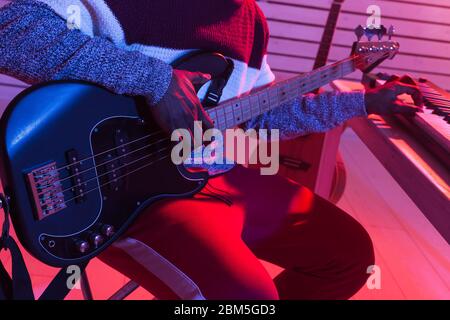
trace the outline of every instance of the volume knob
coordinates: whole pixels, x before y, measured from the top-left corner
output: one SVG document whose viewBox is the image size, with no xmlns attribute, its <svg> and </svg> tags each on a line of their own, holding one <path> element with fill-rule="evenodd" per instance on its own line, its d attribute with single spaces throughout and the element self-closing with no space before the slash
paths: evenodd
<svg viewBox="0 0 450 320">
<path fill-rule="evenodd" d="M 88 242 L 84 240 L 79 240 L 75 242 L 75 246 L 77 251 L 84 254 L 85 253 L 90 249 L 90 246 Z"/>
<path fill-rule="evenodd" d="M 102 226 L 101 229 L 102 234 L 107 237 L 111 237 L 115 232 L 114 226 L 106 224 Z"/>
<path fill-rule="evenodd" d="M 96 248 L 103 243 L 104 239 L 103 236 L 97 233 L 92 233 L 89 237 L 90 243 Z"/>
</svg>

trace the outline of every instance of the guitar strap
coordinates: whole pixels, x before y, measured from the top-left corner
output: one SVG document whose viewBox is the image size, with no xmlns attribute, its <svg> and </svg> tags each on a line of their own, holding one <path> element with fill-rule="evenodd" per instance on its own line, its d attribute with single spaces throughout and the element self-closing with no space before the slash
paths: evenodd
<svg viewBox="0 0 450 320">
<path fill-rule="evenodd" d="M 9 214 L 9 205 L 7 200 L 3 194 L 0 194 L 0 208 L 3 208 L 4 214 L 4 219 L 0 241 L 0 250 L 9 250 L 11 257 L 12 266 L 11 271 L 11 277 L 0 260 L 0 300 L 35 300 L 30 276 L 19 247 L 14 239 L 9 234 L 10 225 Z M 69 292 L 71 290 L 67 284 L 68 280 L 72 275 L 68 272 L 67 267 L 60 270 L 39 298 L 39 300 L 63 300 Z M 87 263 L 78 266 L 80 270 L 80 274 L 85 270 Z"/>
<path fill-rule="evenodd" d="M 225 71 L 220 75 L 213 78 L 208 89 L 204 99 L 203 98 L 202 104 L 204 108 L 209 108 L 217 106 L 223 93 L 223 90 L 227 84 L 230 77 L 234 69 L 234 64 L 233 60 L 227 58 L 226 60 L 228 65 Z"/>
</svg>

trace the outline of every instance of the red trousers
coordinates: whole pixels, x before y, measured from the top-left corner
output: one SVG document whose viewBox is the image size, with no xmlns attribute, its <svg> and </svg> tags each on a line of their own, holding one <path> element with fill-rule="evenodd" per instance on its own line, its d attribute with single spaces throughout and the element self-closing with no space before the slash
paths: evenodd
<svg viewBox="0 0 450 320">
<path fill-rule="evenodd" d="M 247 169 L 239 166 L 227 174 L 211 179 L 204 192 L 224 190 L 232 204 L 199 194 L 191 199 L 165 200 L 156 204 L 140 215 L 126 234 L 100 256 L 101 260 L 137 282 L 160 299 L 348 299 L 363 286 L 368 276 L 367 268 L 374 263 L 373 247 L 368 234 L 358 222 L 334 205 L 315 195 L 307 189 L 278 176 L 261 176 L 258 170 Z M 285 268 L 273 281 L 259 260 L 260 258 Z"/>
</svg>

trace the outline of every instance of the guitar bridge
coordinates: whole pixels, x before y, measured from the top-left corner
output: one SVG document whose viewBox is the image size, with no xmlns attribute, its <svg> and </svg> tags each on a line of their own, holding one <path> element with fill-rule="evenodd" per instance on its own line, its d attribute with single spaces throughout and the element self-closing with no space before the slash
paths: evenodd
<svg viewBox="0 0 450 320">
<path fill-rule="evenodd" d="M 41 220 L 48 216 L 56 213 L 66 208 L 64 197 L 58 171 L 56 165 L 56 161 L 33 170 L 26 175 L 27 179 L 32 195 L 37 215 L 37 219 Z"/>
</svg>

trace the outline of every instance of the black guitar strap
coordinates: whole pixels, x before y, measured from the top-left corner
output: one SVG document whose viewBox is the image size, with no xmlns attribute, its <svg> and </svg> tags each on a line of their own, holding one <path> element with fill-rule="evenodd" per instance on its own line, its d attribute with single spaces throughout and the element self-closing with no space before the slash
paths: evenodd
<svg viewBox="0 0 450 320">
<path fill-rule="evenodd" d="M 68 271 L 69 266 L 61 269 L 48 286 L 39 298 L 39 300 L 63 300 L 71 290 L 67 283 L 68 280 L 71 275 Z M 78 265 L 80 271 L 80 275 L 83 273 L 88 263 L 89 262 L 83 263 L 85 264 Z"/>
<path fill-rule="evenodd" d="M 226 70 L 220 75 L 211 80 L 211 82 L 206 94 L 202 102 L 203 107 L 207 109 L 207 108 L 216 107 L 219 102 L 223 92 L 223 90 L 227 84 L 230 77 L 234 69 L 234 62 L 230 59 L 226 59 L 228 64 Z"/>
<path fill-rule="evenodd" d="M 0 250 L 9 250 L 11 257 L 12 264 L 11 277 L 0 260 L 0 300 L 35 300 L 34 294 L 32 288 L 32 282 L 24 260 L 19 247 L 14 239 L 9 234 L 10 225 L 9 216 L 9 207 L 8 202 L 4 195 L 0 194 L 0 208 L 3 208 L 4 214 L 4 221 L 0 241 Z M 61 269 L 38 300 L 63 300 L 71 290 L 67 284 L 67 281 L 70 276 L 66 267 Z M 85 270 L 87 263 L 78 266 L 81 274 Z"/>
<path fill-rule="evenodd" d="M 33 295 L 31 280 L 22 255 L 17 244 L 9 234 L 10 225 L 9 216 L 9 205 L 6 197 L 2 194 L 0 194 L 0 208 L 3 208 L 4 214 L 4 219 L 0 241 L 0 250 L 10 250 L 12 265 L 11 278 L 1 262 L 0 263 L 0 299 L 7 300 L 34 300 L 34 293 Z"/>
<path fill-rule="evenodd" d="M 6 239 L 2 239 L 2 247 L 10 251 L 12 263 L 12 279 L 0 262 L 0 280 L 2 285 L 0 292 L 0 299 L 11 300 L 34 300 L 34 293 L 33 295 L 31 280 L 20 250 L 16 242 L 9 235 Z"/>
</svg>

